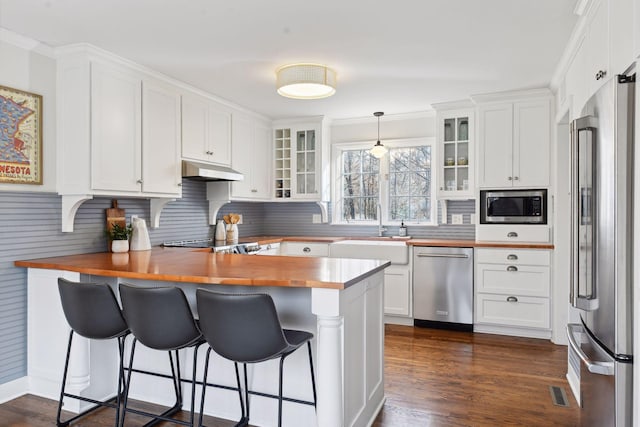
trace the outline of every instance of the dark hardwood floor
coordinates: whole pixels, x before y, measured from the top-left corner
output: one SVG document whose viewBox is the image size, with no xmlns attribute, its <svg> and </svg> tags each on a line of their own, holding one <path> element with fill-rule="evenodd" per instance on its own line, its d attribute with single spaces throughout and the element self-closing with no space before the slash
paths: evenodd
<svg viewBox="0 0 640 427">
<path fill-rule="evenodd" d="M 579 425 L 579 410 L 565 379 L 566 367 L 566 347 L 552 345 L 550 341 L 387 325 L 385 341 L 385 392 L 387 399 L 383 409 L 374 423 L 374 427 L 452 427 L 465 426 L 482 427 L 515 426 L 538 427 Z M 28 395 L 0 405 L 0 426 L 15 427 L 48 427 L 55 424 L 56 402 Z M 112 426 L 113 410 L 101 410 L 73 425 L 87 427 Z M 551 385 L 563 387 L 570 402 L 570 408 L 553 406 L 549 390 Z M 205 424 L 210 427 L 228 427 L 235 423 L 207 417 Z M 148 419 L 127 415 L 127 426 L 140 426 Z"/>
</svg>

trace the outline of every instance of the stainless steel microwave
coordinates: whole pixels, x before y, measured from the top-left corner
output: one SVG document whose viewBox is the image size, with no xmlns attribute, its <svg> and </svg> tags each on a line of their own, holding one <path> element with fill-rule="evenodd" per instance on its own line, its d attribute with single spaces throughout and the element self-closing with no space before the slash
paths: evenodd
<svg viewBox="0 0 640 427">
<path fill-rule="evenodd" d="M 482 190 L 480 193 L 480 224 L 547 224 L 547 190 L 542 189 L 540 190 Z"/>
</svg>

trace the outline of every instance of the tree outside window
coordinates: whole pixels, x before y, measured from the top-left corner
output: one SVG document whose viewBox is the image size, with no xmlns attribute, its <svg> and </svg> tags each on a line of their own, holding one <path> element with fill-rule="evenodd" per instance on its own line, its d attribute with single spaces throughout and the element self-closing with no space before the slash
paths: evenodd
<svg viewBox="0 0 640 427">
<path fill-rule="evenodd" d="M 341 222 L 371 222 L 378 221 L 378 203 L 385 209 L 383 221 L 432 224 L 434 220 L 432 200 L 433 191 L 432 172 L 431 166 L 433 153 L 431 143 L 414 144 L 402 142 L 399 143 L 386 143 L 390 151 L 382 159 L 378 159 L 369 154 L 369 145 L 366 149 L 361 145 L 352 148 L 345 144 L 337 153 L 337 166 L 340 172 L 336 186 L 336 195 L 339 199 L 336 205 L 336 219 Z"/>
</svg>

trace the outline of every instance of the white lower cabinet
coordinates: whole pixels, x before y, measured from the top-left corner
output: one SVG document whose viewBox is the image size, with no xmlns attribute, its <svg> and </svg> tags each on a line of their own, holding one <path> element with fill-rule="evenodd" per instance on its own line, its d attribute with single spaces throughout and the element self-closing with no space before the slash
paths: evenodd
<svg viewBox="0 0 640 427">
<path fill-rule="evenodd" d="M 550 254 L 549 250 L 527 249 L 497 249 L 477 248 L 475 252 L 475 312 L 474 331 L 540 338 L 551 338 L 551 305 Z"/>
<path fill-rule="evenodd" d="M 411 284 L 410 279 L 411 275 L 408 266 L 397 266 L 393 265 L 385 268 L 384 281 L 384 315 L 407 316 L 411 316 Z"/>
</svg>

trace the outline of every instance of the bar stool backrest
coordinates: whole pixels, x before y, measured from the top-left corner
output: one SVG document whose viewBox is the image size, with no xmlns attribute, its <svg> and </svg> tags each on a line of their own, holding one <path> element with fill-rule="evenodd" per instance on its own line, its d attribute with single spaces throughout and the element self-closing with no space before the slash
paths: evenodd
<svg viewBox="0 0 640 427">
<path fill-rule="evenodd" d="M 131 331 L 138 341 L 148 347 L 158 350 L 173 350 L 182 348 L 197 341 L 201 336 L 193 318 L 186 296 L 180 288 L 174 287 L 167 287 L 145 288 L 120 283 L 119 289 L 124 315 Z"/>
<path fill-rule="evenodd" d="M 271 296 L 266 294 L 225 294 L 199 289 L 196 292 L 199 326 L 205 338 L 214 351 L 225 358 L 238 362 L 249 363 L 258 362 L 270 359 L 286 350 L 289 346 L 286 340 Z"/>
<path fill-rule="evenodd" d="M 114 293 L 110 286 L 104 283 L 73 282 L 59 277 L 58 285 L 63 311 L 69 325 L 77 334 L 90 339 L 108 339 L 121 336 L 128 331 L 128 327 L 123 316 Z"/>
</svg>

